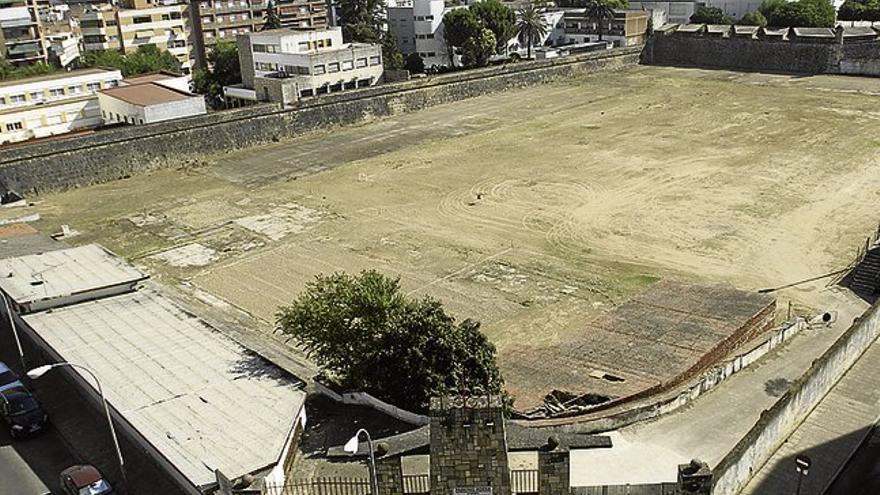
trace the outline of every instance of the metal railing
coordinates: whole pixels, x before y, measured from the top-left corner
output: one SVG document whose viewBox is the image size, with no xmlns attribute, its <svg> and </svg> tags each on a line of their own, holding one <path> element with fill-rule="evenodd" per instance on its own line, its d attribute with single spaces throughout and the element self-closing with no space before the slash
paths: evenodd
<svg viewBox="0 0 880 495">
<path fill-rule="evenodd" d="M 538 470 L 527 469 L 525 470 L 511 470 L 511 491 L 515 494 L 534 494 L 538 493 Z"/>
<path fill-rule="evenodd" d="M 418 475 L 403 475 L 403 493 L 408 495 L 425 494 L 430 493 L 430 478 L 428 474 L 422 474 Z"/>
<path fill-rule="evenodd" d="M 370 495 L 370 481 L 365 478 L 328 477 L 330 478 L 317 478 L 309 481 L 295 482 L 287 484 L 281 487 L 268 488 L 264 491 L 264 495 Z"/>
</svg>

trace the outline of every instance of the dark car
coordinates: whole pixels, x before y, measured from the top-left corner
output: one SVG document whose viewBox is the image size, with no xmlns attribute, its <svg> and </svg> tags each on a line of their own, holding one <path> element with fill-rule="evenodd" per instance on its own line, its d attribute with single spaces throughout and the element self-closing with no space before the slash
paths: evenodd
<svg viewBox="0 0 880 495">
<path fill-rule="evenodd" d="M 65 495 L 105 495 L 113 493 L 112 487 L 103 477 L 99 470 L 91 465 L 76 465 L 63 470 L 60 476 L 60 483 Z"/>
<path fill-rule="evenodd" d="M 35 397 L 23 389 L 11 389 L 0 394 L 0 414 L 9 426 L 11 436 L 16 439 L 42 430 L 47 426 L 48 419 Z"/>
<path fill-rule="evenodd" d="M 4 363 L 0 360 L 0 393 L 17 388 L 24 388 L 24 386 L 17 375 Z"/>
</svg>

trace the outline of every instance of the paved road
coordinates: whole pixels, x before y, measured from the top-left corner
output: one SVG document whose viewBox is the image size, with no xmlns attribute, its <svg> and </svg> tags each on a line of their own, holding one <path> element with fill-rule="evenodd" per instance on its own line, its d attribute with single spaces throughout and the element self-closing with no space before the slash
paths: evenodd
<svg viewBox="0 0 880 495">
<path fill-rule="evenodd" d="M 826 493 L 826 495 L 874 495 L 880 493 L 880 429 L 874 428 L 869 438 L 863 443 L 834 483 Z"/>
<path fill-rule="evenodd" d="M 48 431 L 43 434 L 27 439 L 12 440 L 4 424 L 0 432 L 0 495 L 43 495 L 48 493 L 59 494 L 58 475 L 61 470 L 75 463 L 74 459 L 53 430 Z"/>
</svg>

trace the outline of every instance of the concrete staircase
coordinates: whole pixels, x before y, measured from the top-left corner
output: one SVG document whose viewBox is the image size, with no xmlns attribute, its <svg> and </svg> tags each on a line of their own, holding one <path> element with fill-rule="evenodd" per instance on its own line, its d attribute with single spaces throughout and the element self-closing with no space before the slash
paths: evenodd
<svg viewBox="0 0 880 495">
<path fill-rule="evenodd" d="M 850 287 L 853 291 L 862 296 L 872 296 L 877 293 L 880 286 L 880 246 L 875 246 L 868 250 L 864 258 L 856 267 L 851 280 Z"/>
</svg>

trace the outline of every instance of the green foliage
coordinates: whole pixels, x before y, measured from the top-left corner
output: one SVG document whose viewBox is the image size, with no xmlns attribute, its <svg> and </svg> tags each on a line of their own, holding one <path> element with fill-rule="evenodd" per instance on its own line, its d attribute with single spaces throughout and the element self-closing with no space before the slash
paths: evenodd
<svg viewBox="0 0 880 495">
<path fill-rule="evenodd" d="M 337 13 L 343 32 L 344 39 L 348 42 L 377 43 L 382 42 L 384 5 L 383 0 L 339 0 L 337 4 Z"/>
<path fill-rule="evenodd" d="M 270 0 L 267 6 L 266 15 L 262 30 L 264 31 L 269 30 L 276 29 L 280 29 L 282 26 L 279 14 L 278 14 L 274 3 Z"/>
<path fill-rule="evenodd" d="M 141 45 L 135 52 L 125 55 L 118 51 L 113 50 L 90 52 L 86 52 L 82 58 L 82 62 L 85 67 L 100 67 L 115 68 L 121 70 L 123 75 L 127 77 L 146 73 L 162 71 L 180 72 L 180 64 L 176 57 L 167 51 L 158 49 L 155 45 Z"/>
<path fill-rule="evenodd" d="M 406 58 L 404 68 L 412 74 L 420 73 L 424 73 L 425 67 L 424 60 L 416 53 L 410 53 Z"/>
<path fill-rule="evenodd" d="M 193 75 L 193 84 L 196 92 L 207 96 L 214 107 L 219 105 L 223 87 L 241 82 L 241 76 L 237 45 L 233 42 L 225 40 L 219 40 L 207 55 L 208 69 L 196 69 Z"/>
<path fill-rule="evenodd" d="M 846 0 L 838 10 L 838 19 L 849 21 L 868 21 L 873 22 L 880 21 L 880 0 Z"/>
<path fill-rule="evenodd" d="M 32 64 L 16 66 L 12 65 L 7 59 L 0 59 L 0 80 L 10 80 L 26 78 L 54 73 L 58 69 L 43 62 L 39 62 Z"/>
<path fill-rule="evenodd" d="M 609 0 L 589 0 L 589 1 L 585 9 L 585 16 L 597 24 L 598 38 L 601 42 L 603 38 L 603 33 L 606 26 L 614 17 L 614 7 L 612 7 Z"/>
<path fill-rule="evenodd" d="M 289 306 L 281 308 L 277 314 L 277 323 L 282 331 L 292 336 L 320 366 L 345 388 L 363 390 L 401 407 L 423 411 L 430 397 L 457 392 L 462 389 L 479 390 L 486 393 L 502 393 L 503 381 L 497 366 L 494 347 L 479 330 L 479 323 L 469 320 L 457 322 L 445 312 L 439 302 L 429 297 L 418 299 L 407 298 L 401 291 L 398 279 L 392 279 L 374 271 L 365 271 L 356 276 L 341 273 L 317 277 Z"/>
<path fill-rule="evenodd" d="M 690 18 L 690 22 L 696 24 L 732 24 L 733 20 L 723 12 L 721 8 L 712 6 L 700 6 Z"/>
<path fill-rule="evenodd" d="M 507 46 L 507 42 L 513 37 L 516 32 L 516 15 L 513 10 L 497 0 L 484 0 L 484 1 L 472 4 L 469 8 L 473 13 L 483 27 L 492 31 L 496 40 L 496 45 L 495 50 L 498 54 L 504 52 Z"/>
<path fill-rule="evenodd" d="M 766 18 L 769 26 L 778 27 L 834 27 L 836 14 L 833 6 L 829 0 L 800 0 L 790 3 L 783 0 L 764 0 L 759 10 Z"/>
<path fill-rule="evenodd" d="M 455 9 L 448 12 L 444 15 L 444 36 L 448 45 L 455 47 L 462 47 L 468 39 L 475 36 L 479 33 L 481 28 L 480 23 L 471 9 Z"/>
<path fill-rule="evenodd" d="M 404 61 L 403 56 L 398 47 L 394 36 L 387 31 L 382 33 L 381 39 L 383 58 L 383 68 L 387 70 L 395 70 L 402 69 L 404 65 Z"/>
<path fill-rule="evenodd" d="M 588 0 L 560 0 L 558 3 L 560 7 L 577 8 L 586 8 L 591 2 Z M 605 4 L 613 9 L 627 9 L 629 6 L 629 0 L 606 0 Z"/>
<path fill-rule="evenodd" d="M 531 59 L 533 46 L 541 41 L 547 33 L 548 27 L 546 22 L 539 10 L 532 5 L 529 5 L 519 11 L 519 19 L 516 33 L 519 44 L 527 46 L 528 54 L 528 58 Z"/>
<path fill-rule="evenodd" d="M 497 44 L 494 33 L 487 28 L 483 28 L 478 35 L 467 39 L 462 48 L 462 63 L 468 67 L 482 67 L 488 65 L 489 59 L 495 52 Z"/>
<path fill-rule="evenodd" d="M 752 26 L 767 27 L 767 20 L 764 16 L 760 11 L 756 11 L 752 12 L 747 12 L 736 24 L 743 25 Z"/>
</svg>

